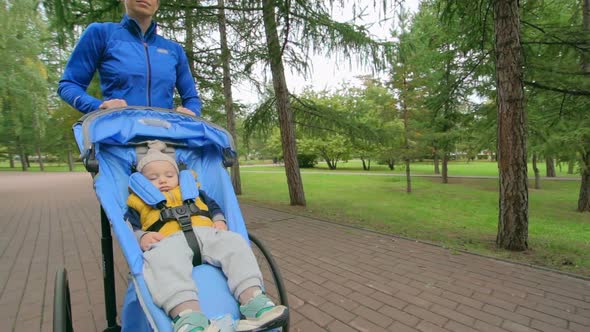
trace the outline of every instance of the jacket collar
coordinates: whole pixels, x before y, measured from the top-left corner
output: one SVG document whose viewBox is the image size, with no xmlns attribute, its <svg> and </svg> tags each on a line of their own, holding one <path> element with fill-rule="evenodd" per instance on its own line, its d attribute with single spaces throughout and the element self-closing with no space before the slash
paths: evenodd
<svg viewBox="0 0 590 332">
<path fill-rule="evenodd" d="M 120 24 L 136 35 L 144 40 L 148 40 L 157 33 L 157 25 L 154 19 L 148 28 L 144 36 L 142 36 L 141 28 L 140 27 L 136 20 L 132 18 L 125 14 Z"/>
</svg>

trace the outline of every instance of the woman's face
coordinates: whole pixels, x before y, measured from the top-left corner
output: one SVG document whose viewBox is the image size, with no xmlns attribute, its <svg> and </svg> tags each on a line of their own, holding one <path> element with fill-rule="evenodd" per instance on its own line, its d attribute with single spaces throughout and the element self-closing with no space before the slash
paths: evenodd
<svg viewBox="0 0 590 332">
<path fill-rule="evenodd" d="M 124 0 L 125 4 L 126 12 L 130 17 L 140 19 L 149 17 L 151 18 L 155 13 L 159 7 L 159 0 Z"/>
</svg>

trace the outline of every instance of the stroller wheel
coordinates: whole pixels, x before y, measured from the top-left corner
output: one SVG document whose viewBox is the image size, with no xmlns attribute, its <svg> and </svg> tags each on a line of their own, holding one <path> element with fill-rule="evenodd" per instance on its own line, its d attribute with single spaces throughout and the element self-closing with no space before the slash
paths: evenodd
<svg viewBox="0 0 590 332">
<path fill-rule="evenodd" d="M 54 332 L 73 332 L 72 322 L 71 307 L 69 284 L 67 276 L 67 272 L 65 268 L 61 268 L 56 273 L 54 288 L 53 329 Z"/>
<path fill-rule="evenodd" d="M 260 239 L 249 232 L 248 236 L 253 245 L 252 247 L 263 275 L 264 280 L 265 292 L 276 304 L 280 304 L 288 307 L 287 291 L 286 290 L 277 264 L 274 260 L 270 252 L 263 244 Z M 273 332 L 276 331 L 289 332 L 289 318 L 287 315 L 287 318 L 282 326 L 277 329 L 272 329 Z"/>
</svg>

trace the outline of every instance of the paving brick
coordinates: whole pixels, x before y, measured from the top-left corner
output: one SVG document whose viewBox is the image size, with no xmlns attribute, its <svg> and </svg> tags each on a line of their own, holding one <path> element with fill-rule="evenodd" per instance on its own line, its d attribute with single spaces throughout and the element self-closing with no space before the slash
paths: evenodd
<svg viewBox="0 0 590 332">
<path fill-rule="evenodd" d="M 357 316 L 358 315 L 348 310 L 347 309 L 337 305 L 330 302 L 327 302 L 322 305 L 321 310 L 331 316 L 341 321 L 346 323 L 349 322 Z"/>
<path fill-rule="evenodd" d="M 486 304 L 483 308 L 485 312 L 507 319 L 526 326 L 530 325 L 530 317 L 525 316 L 521 314 L 515 313 L 511 311 L 491 305 Z"/>
<path fill-rule="evenodd" d="M 416 326 L 420 322 L 419 318 L 413 315 L 393 307 L 388 306 L 384 306 L 379 309 L 379 312 L 392 319 L 395 321 L 398 321 L 406 325 L 411 326 Z"/>
<path fill-rule="evenodd" d="M 484 303 L 480 301 L 461 295 L 452 292 L 446 291 L 444 291 L 441 295 L 441 297 L 472 307 L 478 309 L 482 308 L 484 305 Z"/>
<path fill-rule="evenodd" d="M 405 291 L 400 291 L 394 295 L 394 297 L 403 301 L 406 302 L 413 304 L 420 307 L 427 308 L 432 305 L 432 302 L 430 302 L 420 297 L 415 296 L 404 292 Z"/>
<path fill-rule="evenodd" d="M 461 313 L 471 317 L 485 322 L 491 325 L 498 326 L 502 323 L 502 318 L 496 315 L 487 313 L 481 310 L 476 309 L 466 305 L 460 304 L 456 310 Z"/>
<path fill-rule="evenodd" d="M 419 318 L 432 323 L 438 326 L 444 326 L 448 320 L 448 318 L 435 313 L 417 306 L 410 304 L 403 310 L 406 312 Z"/>
<path fill-rule="evenodd" d="M 354 301 L 360 304 L 368 307 L 374 310 L 376 310 L 383 306 L 383 303 L 380 302 L 372 298 L 356 292 L 351 293 L 347 296 L 352 299 Z"/>
<path fill-rule="evenodd" d="M 308 319 L 312 321 L 318 325 L 324 327 L 334 319 L 334 318 L 316 307 L 309 305 L 305 304 L 297 310 L 300 313 Z"/>
<path fill-rule="evenodd" d="M 569 327 L 570 330 L 576 332 L 586 332 L 590 330 L 590 326 L 584 325 L 579 324 L 574 322 L 570 322 Z"/>
<path fill-rule="evenodd" d="M 329 280 L 322 284 L 322 286 L 328 290 L 339 294 L 345 296 L 349 294 L 353 291 L 351 288 L 343 286 L 340 284 L 330 280 Z"/>
<path fill-rule="evenodd" d="M 478 332 L 478 330 L 469 326 L 464 325 L 455 321 L 451 320 L 444 326 L 447 330 L 455 332 Z"/>
<path fill-rule="evenodd" d="M 531 327 L 535 329 L 540 331 L 555 332 L 566 332 L 569 331 L 565 328 L 558 327 L 554 325 L 541 321 L 534 319 L 533 319 L 531 323 Z"/>
<path fill-rule="evenodd" d="M 359 331 L 342 322 L 337 320 L 334 320 L 326 327 L 328 331 L 333 332 L 356 332 Z"/>
<path fill-rule="evenodd" d="M 418 324 L 417 328 L 419 331 L 426 332 L 449 332 L 449 330 L 443 328 L 428 321 L 423 321 Z"/>
<path fill-rule="evenodd" d="M 474 325 L 475 319 L 473 318 L 458 312 L 455 310 L 436 304 L 435 304 L 429 308 L 429 310 L 442 316 L 449 318 L 449 319 L 463 324 L 469 326 Z"/>
<path fill-rule="evenodd" d="M 451 309 L 455 309 L 458 305 L 458 303 L 434 294 L 428 291 L 424 291 L 418 295 L 418 297 L 427 301 L 431 303 L 435 303 Z"/>
<path fill-rule="evenodd" d="M 518 332 L 535 332 L 535 330 L 526 326 L 520 324 L 512 321 L 507 320 L 503 322 L 502 327 L 509 331 Z"/>
<path fill-rule="evenodd" d="M 541 312 L 523 307 L 518 307 L 516 312 L 521 314 L 550 324 L 554 326 L 558 327 L 567 328 L 568 322 L 564 319 Z"/>
<path fill-rule="evenodd" d="M 391 318 L 364 306 L 359 306 L 352 311 L 359 316 L 363 317 L 367 319 L 373 323 L 382 327 L 386 327 L 393 322 Z"/>
<path fill-rule="evenodd" d="M 362 332 L 377 332 L 386 331 L 385 329 L 372 323 L 372 322 L 362 317 L 357 317 L 352 321 L 348 324 L 352 327 Z"/>
<path fill-rule="evenodd" d="M 497 325 L 493 325 L 483 321 L 477 320 L 475 321 L 474 327 L 478 330 L 484 332 L 500 332 L 507 331 Z"/>
<path fill-rule="evenodd" d="M 396 308 L 398 309 L 402 309 L 409 304 L 407 302 L 397 298 L 394 296 L 387 294 L 379 292 L 374 292 L 370 297 L 387 305 L 387 306 L 391 306 Z"/>
<path fill-rule="evenodd" d="M 395 322 L 387 328 L 388 331 L 397 332 L 417 332 L 420 331 L 416 329 L 403 324 L 399 322 Z"/>
</svg>

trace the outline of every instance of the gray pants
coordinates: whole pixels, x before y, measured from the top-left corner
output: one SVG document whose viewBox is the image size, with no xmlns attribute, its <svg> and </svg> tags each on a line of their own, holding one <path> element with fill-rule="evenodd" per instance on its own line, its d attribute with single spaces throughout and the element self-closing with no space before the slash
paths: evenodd
<svg viewBox="0 0 590 332">
<path fill-rule="evenodd" d="M 165 238 L 151 247 L 148 251 L 144 252 L 144 261 L 143 272 L 146 283 L 155 304 L 163 309 L 167 314 L 175 307 L 184 302 L 192 300 L 198 301 L 198 291 L 195 283 L 192 278 L 193 264 L 192 266 L 193 252 L 188 245 L 183 232 L 177 232 Z M 234 232 L 218 230 L 211 227 L 193 227 L 199 244 L 203 262 L 221 268 L 228 280 L 228 287 L 236 299 L 247 288 L 255 286 L 262 287 L 263 279 L 255 257 L 251 249 L 242 236 Z"/>
</svg>

